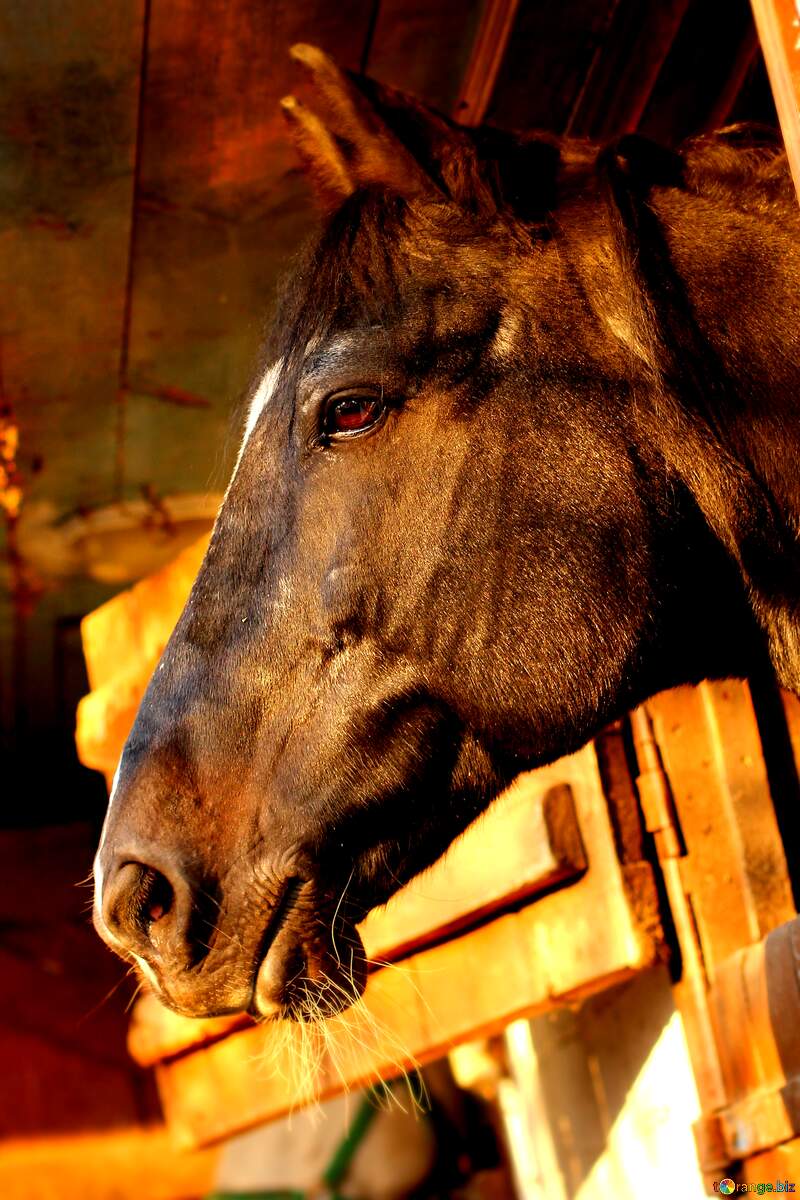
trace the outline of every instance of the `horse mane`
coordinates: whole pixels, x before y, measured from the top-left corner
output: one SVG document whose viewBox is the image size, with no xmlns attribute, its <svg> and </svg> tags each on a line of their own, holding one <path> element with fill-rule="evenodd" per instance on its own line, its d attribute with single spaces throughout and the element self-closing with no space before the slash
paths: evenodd
<svg viewBox="0 0 800 1200">
<path fill-rule="evenodd" d="M 689 141 L 682 147 L 688 185 L 699 194 L 725 201 L 738 210 L 769 213 L 777 206 L 792 211 L 796 205 L 796 198 L 787 165 L 785 151 L 779 133 L 771 127 L 752 123 L 740 123 Z"/>
<path fill-rule="evenodd" d="M 321 343 L 331 332 L 356 326 L 384 326 L 400 309 L 403 248 L 412 232 L 424 253 L 424 242 L 464 246 L 502 234 L 523 251 L 553 236 L 561 210 L 577 198 L 594 197 L 606 204 L 611 232 L 627 284 L 636 296 L 650 301 L 636 308 L 654 317 L 640 333 L 646 346 L 662 339 L 666 294 L 678 287 L 664 235 L 648 201 L 653 188 L 670 185 L 736 212 L 749 212 L 777 222 L 796 209 L 795 198 L 779 136 L 769 128 L 745 123 L 688 141 L 675 151 L 632 134 L 606 145 L 539 132 L 518 134 L 486 126 L 470 131 L 440 119 L 452 133 L 452 143 L 445 147 L 439 125 L 431 132 L 428 110 L 399 94 L 396 107 L 387 106 L 387 89 L 381 89 L 381 116 L 421 163 L 442 197 L 454 203 L 427 204 L 424 223 L 414 217 L 421 204 L 377 184 L 359 188 L 327 219 L 320 237 L 305 248 L 283 285 L 265 349 L 266 358 L 297 368 L 308 346 Z M 684 305 L 675 320 L 685 321 Z"/>
</svg>

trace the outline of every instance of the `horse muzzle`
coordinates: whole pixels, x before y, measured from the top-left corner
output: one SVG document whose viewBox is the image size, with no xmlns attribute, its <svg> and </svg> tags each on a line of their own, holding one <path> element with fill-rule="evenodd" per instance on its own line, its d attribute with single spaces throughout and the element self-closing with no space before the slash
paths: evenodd
<svg viewBox="0 0 800 1200">
<path fill-rule="evenodd" d="M 334 1015 L 359 1000 L 366 982 L 366 960 L 359 933 L 338 904 L 325 903 L 313 880 L 289 874 L 248 889 L 249 901 L 238 907 L 238 917 L 232 920 L 231 905 L 224 911 L 213 887 L 198 885 L 178 863 L 154 854 L 129 851 L 96 863 L 95 925 L 99 934 L 116 953 L 135 964 L 164 1004 L 183 1015 L 202 1018 L 247 1011 L 257 1019 L 278 1018 L 311 1021 Z"/>
</svg>

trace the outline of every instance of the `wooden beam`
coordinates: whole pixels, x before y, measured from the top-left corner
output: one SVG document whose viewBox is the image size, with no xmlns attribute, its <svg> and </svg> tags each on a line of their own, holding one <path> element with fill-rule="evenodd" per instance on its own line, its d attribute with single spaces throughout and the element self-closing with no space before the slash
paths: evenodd
<svg viewBox="0 0 800 1200">
<path fill-rule="evenodd" d="M 800 199 L 800 14 L 794 0 L 751 0 L 756 27 L 764 55 L 792 175 L 797 193 Z"/>
<path fill-rule="evenodd" d="M 478 126 L 484 119 L 511 34 L 519 0 L 487 0 L 481 21 L 453 112 L 456 119 L 464 125 Z"/>
<path fill-rule="evenodd" d="M 574 807 L 574 798 L 569 784 L 554 788 L 544 786 L 536 772 L 521 776 L 433 867 L 409 883 L 383 908 L 371 911 L 360 930 L 370 960 L 395 960 L 432 942 L 442 940 L 492 912 L 531 897 L 577 876 L 587 866 Z"/>
<path fill-rule="evenodd" d="M 733 1162 L 800 1134 L 800 1046 L 796 1034 L 800 1004 L 796 969 L 800 939 L 789 875 L 771 790 L 776 775 L 769 773 L 748 684 L 730 680 L 680 688 L 653 698 L 633 715 L 634 739 L 640 766 L 639 789 L 648 827 L 653 833 L 682 959 L 682 974 L 673 992 L 683 1019 L 704 1114 L 694 1127 L 700 1160 L 709 1180 L 728 1173 Z M 772 722 L 781 718 L 778 697 L 770 710 Z"/>
<path fill-rule="evenodd" d="M 795 908 L 749 688 L 745 682 L 730 680 L 674 689 L 649 700 L 645 707 L 652 720 L 675 805 L 685 849 L 678 862 L 685 889 L 690 897 L 707 971 L 711 977 L 716 966 L 740 948 L 758 941 L 776 926 L 794 916 Z"/>
<path fill-rule="evenodd" d="M 358 69 L 372 18 L 373 0 L 311 0 L 298 4 L 243 0 L 174 0 L 153 4 L 149 27 L 147 83 L 143 109 L 126 379 L 125 475 L 129 491 L 148 481 L 158 492 L 195 491 L 208 486 L 209 464 L 214 464 L 217 481 L 223 479 L 235 456 L 236 438 L 230 436 L 230 403 L 247 388 L 277 281 L 317 219 L 310 193 L 285 130 L 278 99 L 298 86 L 298 71 L 287 54 L 291 43 L 306 40 L 320 45 L 345 66 Z M 164 405 L 152 392 L 203 397 L 206 407 Z"/>
<path fill-rule="evenodd" d="M 705 1170 L 736 1162 L 795 1138 L 800 1134 L 800 1039 L 797 1034 L 800 1017 L 797 964 L 800 947 L 800 919 L 795 919 L 774 929 L 759 943 L 743 948 L 717 967 L 709 995 L 716 1040 L 727 1091 L 727 1103 L 698 1122 L 698 1145 L 706 1155 Z"/>
<path fill-rule="evenodd" d="M 34 1137 L 4 1140 L 0 1146 L 0 1193 L 4 1200 L 102 1200 L 181 1200 L 207 1193 L 214 1186 L 218 1154 L 217 1150 L 188 1152 L 177 1149 L 164 1125 L 146 1127 L 132 1126 L 106 1132 L 54 1137 Z"/>
<path fill-rule="evenodd" d="M 686 13 L 690 0 L 663 0 L 659 4 L 642 5 L 639 0 L 622 0 L 615 8 L 606 35 L 600 40 L 572 109 L 566 131 L 570 135 L 606 139 L 635 131 Z"/>
</svg>

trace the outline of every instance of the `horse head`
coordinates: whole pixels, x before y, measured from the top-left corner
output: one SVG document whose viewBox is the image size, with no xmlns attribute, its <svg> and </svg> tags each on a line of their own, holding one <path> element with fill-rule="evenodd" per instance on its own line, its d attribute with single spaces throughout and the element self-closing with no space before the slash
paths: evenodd
<svg viewBox="0 0 800 1200">
<path fill-rule="evenodd" d="M 575 750 L 606 722 L 661 686 L 745 667 L 753 635 L 741 580 L 684 476 L 667 462 L 653 430 L 671 421 L 654 341 L 613 221 L 613 179 L 638 171 L 631 146 L 603 162 L 596 149 L 551 138 L 462 129 L 406 97 L 347 75 L 312 47 L 293 51 L 311 75 L 318 104 L 283 101 L 290 129 L 329 215 L 287 287 L 253 394 L 241 451 L 202 568 L 141 705 L 118 769 L 96 865 L 96 925 L 108 944 L 140 966 L 166 1004 L 193 1016 L 241 1010 L 306 1018 L 338 1011 L 361 991 L 367 967 L 356 927 L 367 911 L 435 860 L 517 772 Z M 673 158 L 665 153 L 651 168 L 665 195 L 675 187 Z"/>
</svg>

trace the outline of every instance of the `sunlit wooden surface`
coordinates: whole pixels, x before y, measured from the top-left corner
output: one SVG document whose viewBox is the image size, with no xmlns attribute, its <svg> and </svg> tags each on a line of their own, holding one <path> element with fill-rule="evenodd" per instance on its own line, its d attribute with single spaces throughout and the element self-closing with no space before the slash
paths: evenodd
<svg viewBox="0 0 800 1200">
<path fill-rule="evenodd" d="M 0 1195 L 5 1200 L 183 1200 L 208 1193 L 214 1185 L 218 1156 L 216 1150 L 186 1152 L 175 1147 L 174 1140 L 163 1125 L 123 1127 L 115 1130 L 3 1140 L 0 1154 Z"/>
</svg>

